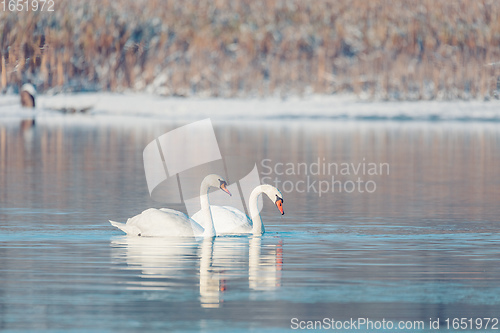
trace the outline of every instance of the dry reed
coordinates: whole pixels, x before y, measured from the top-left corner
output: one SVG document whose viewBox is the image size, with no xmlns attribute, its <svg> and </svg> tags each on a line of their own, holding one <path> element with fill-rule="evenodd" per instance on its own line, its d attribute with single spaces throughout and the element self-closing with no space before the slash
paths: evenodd
<svg viewBox="0 0 500 333">
<path fill-rule="evenodd" d="M 41 91 L 76 91 L 95 90 L 118 91 L 144 91 L 163 95 L 235 97 L 318 93 L 325 94 L 352 92 L 361 98 L 399 100 L 488 98 L 498 93 L 497 80 L 500 75 L 500 2 L 492 0 L 472 1 L 421 0 L 382 1 L 346 0 L 329 1 L 273 0 L 223 0 L 205 1 L 185 0 L 163 1 L 159 0 L 83 1 L 58 0 L 52 13 L 16 13 L 0 12 L 0 90 L 30 81 Z"/>
</svg>

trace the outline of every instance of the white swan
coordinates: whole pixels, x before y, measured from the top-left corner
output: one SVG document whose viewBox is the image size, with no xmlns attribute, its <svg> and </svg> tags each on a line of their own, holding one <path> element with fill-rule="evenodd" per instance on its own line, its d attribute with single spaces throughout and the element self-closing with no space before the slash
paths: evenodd
<svg viewBox="0 0 500 333">
<path fill-rule="evenodd" d="M 144 211 L 140 214 L 129 219 L 124 223 L 108 221 L 114 226 L 120 229 L 129 235 L 142 236 L 157 236 L 161 237 L 172 236 L 191 236 L 212 237 L 216 235 L 210 210 L 208 198 L 208 192 L 210 187 L 220 188 L 222 190 L 231 195 L 226 187 L 227 183 L 222 177 L 215 174 L 212 174 L 205 177 L 201 184 L 200 191 L 200 196 L 201 208 L 200 212 L 208 223 L 203 227 L 183 213 L 172 209 L 164 208 L 159 209 L 151 208 Z"/>
<path fill-rule="evenodd" d="M 260 185 L 255 188 L 250 195 L 249 204 L 249 211 L 251 219 L 244 213 L 235 208 L 227 206 L 210 206 L 213 223 L 217 235 L 222 235 L 249 234 L 260 235 L 264 233 L 265 229 L 259 212 L 257 200 L 260 194 L 264 193 L 274 202 L 282 215 L 284 214 L 283 207 L 283 197 L 280 191 L 272 185 Z M 206 214 L 202 209 L 191 217 L 203 227 L 212 223 L 206 218 Z"/>
</svg>

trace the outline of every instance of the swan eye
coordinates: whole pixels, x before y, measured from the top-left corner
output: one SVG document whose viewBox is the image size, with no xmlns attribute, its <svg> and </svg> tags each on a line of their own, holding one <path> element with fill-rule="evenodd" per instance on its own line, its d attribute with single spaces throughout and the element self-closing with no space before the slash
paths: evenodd
<svg viewBox="0 0 500 333">
<path fill-rule="evenodd" d="M 281 201 L 283 203 L 284 202 L 283 198 L 282 198 L 277 195 L 276 196 L 276 202 L 279 201 Z"/>
</svg>

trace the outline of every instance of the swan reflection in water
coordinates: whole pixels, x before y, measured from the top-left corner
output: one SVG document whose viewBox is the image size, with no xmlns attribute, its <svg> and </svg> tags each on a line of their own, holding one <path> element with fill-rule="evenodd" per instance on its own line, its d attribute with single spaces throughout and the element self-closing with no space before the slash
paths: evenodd
<svg viewBox="0 0 500 333">
<path fill-rule="evenodd" d="M 233 285 L 235 290 L 242 290 L 241 282 L 243 277 L 248 277 L 248 286 L 249 290 L 271 291 L 281 287 L 281 273 L 283 262 L 283 248 L 281 239 L 273 237 L 254 236 L 242 237 L 223 237 L 207 238 L 200 242 L 190 238 L 166 238 L 121 236 L 113 239 L 111 243 L 113 259 L 120 269 L 136 271 L 140 274 L 121 282 L 128 284 L 127 289 L 155 291 L 176 291 L 196 284 L 189 281 L 193 278 L 199 279 L 199 290 L 201 307 L 220 307 L 224 293 L 230 293 Z"/>
</svg>

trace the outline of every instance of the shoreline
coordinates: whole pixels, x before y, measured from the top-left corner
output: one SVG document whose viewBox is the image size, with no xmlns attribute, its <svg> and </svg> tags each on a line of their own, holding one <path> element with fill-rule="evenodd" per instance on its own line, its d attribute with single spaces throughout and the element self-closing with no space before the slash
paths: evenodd
<svg viewBox="0 0 500 333">
<path fill-rule="evenodd" d="M 207 118 L 223 121 L 273 121 L 301 121 L 305 120 L 318 121 L 415 121 L 438 122 L 444 121 L 475 122 L 500 122 L 500 100 L 481 101 L 477 100 L 465 101 L 461 100 L 447 101 L 361 101 L 353 95 L 311 95 L 303 97 L 296 96 L 285 99 L 277 97 L 255 98 L 165 97 L 140 93 L 80 93 L 76 94 L 37 95 L 37 107 L 33 110 L 20 107 L 18 95 L 0 95 L 0 119 L 4 120 L 8 118 L 19 119 L 32 116 L 39 118 L 67 116 L 67 117 L 86 118 L 113 116 L 180 121 L 192 121 Z M 63 114 L 60 110 L 80 110 L 89 109 L 86 113 L 75 113 Z"/>
</svg>

